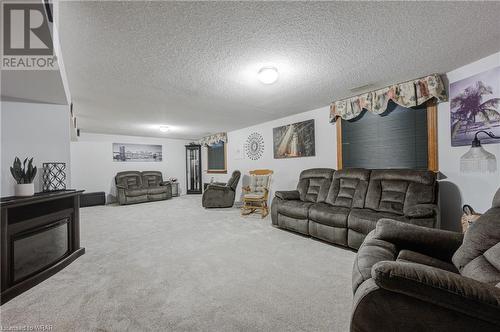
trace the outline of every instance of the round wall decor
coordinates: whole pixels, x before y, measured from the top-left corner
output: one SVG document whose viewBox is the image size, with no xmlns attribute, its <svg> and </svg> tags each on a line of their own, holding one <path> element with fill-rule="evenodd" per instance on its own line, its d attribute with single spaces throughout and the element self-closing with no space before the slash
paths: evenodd
<svg viewBox="0 0 500 332">
<path fill-rule="evenodd" d="M 245 151 L 248 158 L 252 160 L 256 160 L 260 159 L 263 153 L 264 149 L 264 140 L 261 134 L 254 132 L 249 135 L 245 144 Z"/>
</svg>

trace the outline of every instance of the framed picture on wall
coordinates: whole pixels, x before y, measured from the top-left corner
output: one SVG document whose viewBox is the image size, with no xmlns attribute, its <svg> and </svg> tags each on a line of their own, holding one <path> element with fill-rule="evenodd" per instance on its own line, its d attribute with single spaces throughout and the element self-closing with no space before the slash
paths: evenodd
<svg viewBox="0 0 500 332">
<path fill-rule="evenodd" d="M 113 143 L 113 161 L 118 162 L 162 162 L 162 145 L 135 144 L 123 143 Z"/>
<path fill-rule="evenodd" d="M 500 136 L 500 66 L 492 69 L 452 83 L 450 85 L 451 142 L 452 146 L 459 146 L 470 145 L 476 132 L 480 130 L 491 131 L 495 136 Z M 481 143 L 500 143 L 497 141 L 487 138 L 481 138 Z"/>
<path fill-rule="evenodd" d="M 315 130 L 314 119 L 304 121 L 274 128 L 273 129 L 273 143 L 274 159 L 306 157 L 315 156 Z"/>
</svg>

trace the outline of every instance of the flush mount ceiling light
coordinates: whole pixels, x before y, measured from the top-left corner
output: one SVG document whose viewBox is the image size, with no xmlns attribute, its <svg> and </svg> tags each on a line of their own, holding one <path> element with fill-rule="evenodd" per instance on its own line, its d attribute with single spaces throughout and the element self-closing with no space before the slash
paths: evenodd
<svg viewBox="0 0 500 332">
<path fill-rule="evenodd" d="M 167 132 L 169 131 L 169 127 L 165 125 L 160 125 L 159 128 L 160 131 L 165 133 L 166 132 Z"/>
<path fill-rule="evenodd" d="M 272 84 L 276 82 L 279 76 L 278 71 L 275 67 L 264 67 L 259 70 L 259 71 L 257 75 L 258 78 L 261 83 L 266 84 Z"/>
</svg>

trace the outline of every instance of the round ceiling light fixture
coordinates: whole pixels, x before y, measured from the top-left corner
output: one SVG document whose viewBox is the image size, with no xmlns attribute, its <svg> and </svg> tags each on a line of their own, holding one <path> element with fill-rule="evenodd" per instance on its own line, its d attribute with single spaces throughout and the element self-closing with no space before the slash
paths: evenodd
<svg viewBox="0 0 500 332">
<path fill-rule="evenodd" d="M 160 131 L 164 133 L 169 131 L 169 127 L 165 125 L 160 125 L 159 128 Z"/>
<path fill-rule="evenodd" d="M 258 75 L 257 75 L 260 82 L 264 84 L 271 84 L 275 83 L 278 79 L 279 73 L 278 75 L 278 70 L 274 67 L 264 67 L 259 70 Z"/>
</svg>

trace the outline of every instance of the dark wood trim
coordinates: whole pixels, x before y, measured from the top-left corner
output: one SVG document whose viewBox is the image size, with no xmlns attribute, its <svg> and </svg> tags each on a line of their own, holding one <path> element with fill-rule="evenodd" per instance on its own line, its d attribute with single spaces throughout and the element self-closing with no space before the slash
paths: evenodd
<svg viewBox="0 0 500 332">
<path fill-rule="evenodd" d="M 339 116 L 336 121 L 336 131 L 337 151 L 337 170 L 341 170 L 343 165 L 343 161 L 342 140 L 342 127 L 341 122 L 342 120 Z"/>
<path fill-rule="evenodd" d="M 207 170 L 207 173 L 210 174 L 227 174 L 227 169 L 223 170 Z"/>
<path fill-rule="evenodd" d="M 435 172 L 439 172 L 438 155 L 438 131 L 437 120 L 438 116 L 437 111 L 437 103 L 435 97 L 427 102 L 427 120 L 428 142 L 428 169 Z"/>
</svg>

